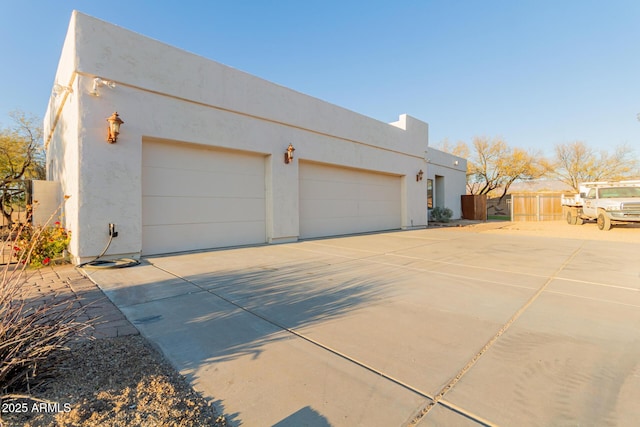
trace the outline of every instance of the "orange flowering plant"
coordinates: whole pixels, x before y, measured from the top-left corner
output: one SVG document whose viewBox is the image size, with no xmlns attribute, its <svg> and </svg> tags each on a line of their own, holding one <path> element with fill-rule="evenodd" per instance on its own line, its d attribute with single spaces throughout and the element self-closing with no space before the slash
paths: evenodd
<svg viewBox="0 0 640 427">
<path fill-rule="evenodd" d="M 22 229 L 20 234 L 14 243 L 13 249 L 15 258 L 22 261 L 23 263 L 28 262 L 31 267 L 41 267 L 64 259 L 64 254 L 69 244 L 71 237 L 71 232 L 63 227 L 60 222 L 56 221 L 54 226 L 37 226 L 25 225 Z"/>
</svg>

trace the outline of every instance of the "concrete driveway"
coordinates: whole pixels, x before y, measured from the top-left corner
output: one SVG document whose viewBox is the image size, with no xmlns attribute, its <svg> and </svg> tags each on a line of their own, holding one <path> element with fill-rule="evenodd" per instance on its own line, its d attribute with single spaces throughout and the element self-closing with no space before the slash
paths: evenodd
<svg viewBox="0 0 640 427">
<path fill-rule="evenodd" d="M 174 365 L 237 426 L 464 426 L 635 425 L 640 417 L 640 275 L 640 243 L 530 236 L 483 229 L 449 228 L 366 235 L 147 258 L 143 265 L 128 269 L 87 271 L 144 336 L 157 345 Z"/>
</svg>

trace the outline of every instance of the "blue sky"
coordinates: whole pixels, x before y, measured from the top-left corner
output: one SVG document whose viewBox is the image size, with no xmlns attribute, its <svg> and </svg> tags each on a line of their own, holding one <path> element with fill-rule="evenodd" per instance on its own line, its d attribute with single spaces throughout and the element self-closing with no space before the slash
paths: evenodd
<svg viewBox="0 0 640 427">
<path fill-rule="evenodd" d="M 512 146 L 536 149 L 550 155 L 555 144 L 581 140 L 600 150 L 626 142 L 640 154 L 640 68 L 640 2 L 636 0 L 566 0 L 354 1 L 345 0 L 267 1 L 256 0 L 162 1 L 0 0 L 0 45 L 3 49 L 0 70 L 0 124 L 9 125 L 8 111 L 19 109 L 43 117 L 72 9 L 77 10 L 260 77 L 385 122 L 396 121 L 399 114 L 406 113 L 430 123 L 430 145 L 436 145 L 443 140 L 470 142 L 473 136 L 501 136 Z"/>
</svg>

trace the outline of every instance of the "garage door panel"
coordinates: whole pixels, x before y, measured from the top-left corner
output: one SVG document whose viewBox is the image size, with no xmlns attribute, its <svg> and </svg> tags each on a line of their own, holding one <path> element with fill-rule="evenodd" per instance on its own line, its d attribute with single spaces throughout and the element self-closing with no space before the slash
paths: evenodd
<svg viewBox="0 0 640 427">
<path fill-rule="evenodd" d="M 359 230 L 348 223 L 345 218 L 335 217 L 333 218 L 316 218 L 308 219 L 305 227 L 309 230 L 332 230 L 328 235 L 339 235 L 359 232 Z M 310 236 L 303 235 L 300 237 L 318 237 L 321 235 Z"/>
<path fill-rule="evenodd" d="M 340 235 L 380 230 L 379 225 L 379 219 L 374 217 L 366 218 L 357 223 L 351 223 L 351 217 L 334 217 L 332 218 L 315 218 L 309 219 L 308 229 L 325 230 L 331 230 L 328 235 Z M 307 236 L 310 237 L 320 237 L 318 236 Z"/>
<path fill-rule="evenodd" d="M 205 148 L 187 144 L 143 141 L 142 188 L 143 255 L 255 243 L 264 243 L 266 239 L 264 161 L 263 156 Z"/>
<path fill-rule="evenodd" d="M 160 225 L 178 223 L 226 222 L 233 223 L 251 222 L 263 220 L 264 200 L 260 199 L 236 199 L 232 200 L 216 198 L 215 199 L 187 197 L 178 198 L 170 197 L 145 197 L 144 204 L 143 221 L 145 225 Z"/>
<path fill-rule="evenodd" d="M 153 253 L 164 253 L 193 250 L 206 249 L 214 247 L 220 247 L 251 244 L 255 243 L 255 235 L 264 232 L 264 223 L 260 221 L 251 223 L 243 223 L 242 227 L 235 228 L 232 235 L 228 233 L 229 225 L 224 223 L 182 224 L 155 226 L 147 226 L 143 228 L 143 241 L 146 247 L 153 248 Z M 188 245 L 177 246 L 173 236 L 180 236 L 181 241 L 188 242 Z"/>
<path fill-rule="evenodd" d="M 145 141 L 146 146 L 154 145 L 152 150 L 145 150 L 143 160 L 143 166 L 150 166 L 173 169 L 180 169 L 194 171 L 208 171 L 215 170 L 225 173 L 233 173 L 238 171 L 236 165 L 239 163 L 245 163 L 253 161 L 255 165 L 262 163 L 264 159 L 260 156 L 253 156 L 238 152 L 218 149 L 212 147 L 200 146 L 191 144 L 162 142 Z M 194 150 L 200 154 L 194 156 L 193 154 Z"/>
<path fill-rule="evenodd" d="M 400 228 L 401 222 L 401 188 L 400 177 L 372 172 L 306 162 L 302 161 L 299 166 L 300 181 L 299 186 L 300 208 L 300 237 L 315 237 Z"/>
<path fill-rule="evenodd" d="M 150 184 L 145 189 L 145 196 L 182 197 L 233 197 L 241 194 L 253 198 L 264 198 L 264 190 L 263 177 L 256 174 L 243 174 L 239 173 L 231 174 L 215 171 L 195 171 L 173 168 L 166 168 L 146 167 L 142 170 Z"/>
<path fill-rule="evenodd" d="M 395 190 L 390 191 L 384 187 L 367 185 L 369 186 L 363 186 L 358 190 L 369 195 L 367 200 L 382 201 L 395 200 L 397 195 Z"/>
<path fill-rule="evenodd" d="M 327 217 L 327 211 L 331 212 L 330 217 L 339 217 L 343 218 L 348 217 L 353 217 L 358 215 L 358 201 L 353 200 L 311 199 L 300 205 L 300 214 L 301 218 L 320 218 Z"/>
<path fill-rule="evenodd" d="M 300 190 L 299 188 L 300 194 L 313 195 L 312 197 L 316 199 L 323 200 L 335 199 L 344 200 L 351 200 L 354 192 L 358 190 L 358 184 L 331 180 L 305 180 L 301 181 Z"/>
<path fill-rule="evenodd" d="M 358 212 L 364 216 L 375 216 L 382 217 L 386 215 L 385 213 L 391 211 L 395 208 L 395 203 L 387 201 L 381 200 L 366 200 L 358 202 Z"/>
</svg>

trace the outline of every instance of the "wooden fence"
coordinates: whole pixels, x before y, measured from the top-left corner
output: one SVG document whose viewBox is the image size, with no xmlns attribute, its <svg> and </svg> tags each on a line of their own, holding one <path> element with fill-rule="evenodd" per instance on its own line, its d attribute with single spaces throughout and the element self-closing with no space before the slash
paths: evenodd
<svg viewBox="0 0 640 427">
<path fill-rule="evenodd" d="M 561 200 L 562 193 L 513 193 L 511 196 L 511 221 L 550 221 L 563 220 Z"/>
</svg>

